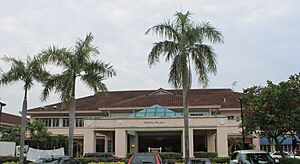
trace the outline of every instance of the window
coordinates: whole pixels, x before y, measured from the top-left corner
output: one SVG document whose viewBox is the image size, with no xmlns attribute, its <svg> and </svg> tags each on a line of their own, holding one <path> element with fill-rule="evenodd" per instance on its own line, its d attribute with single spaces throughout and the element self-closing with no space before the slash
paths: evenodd
<svg viewBox="0 0 300 164">
<path fill-rule="evenodd" d="M 234 120 L 236 118 L 232 115 L 228 116 L 227 115 L 228 120 Z"/>
<path fill-rule="evenodd" d="M 40 118 L 42 119 L 38 119 L 42 122 L 43 122 L 45 127 L 51 127 L 51 118 Z"/>
<path fill-rule="evenodd" d="M 288 152 L 292 151 L 292 145 L 281 145 L 281 146 L 283 150 L 284 151 Z M 278 151 L 279 151 L 279 150 L 276 144 L 275 146 L 275 150 Z"/>
<path fill-rule="evenodd" d="M 63 118 L 63 127 L 69 127 L 69 119 L 67 118 Z"/>
<path fill-rule="evenodd" d="M 260 145 L 260 150 L 266 151 L 267 152 L 271 152 L 271 145 Z"/>
<path fill-rule="evenodd" d="M 52 127 L 59 127 L 59 118 L 53 118 L 52 121 L 53 125 L 52 123 Z"/>
<path fill-rule="evenodd" d="M 76 127 L 83 127 L 84 126 L 84 122 L 82 118 L 77 118 L 76 121 Z"/>
</svg>

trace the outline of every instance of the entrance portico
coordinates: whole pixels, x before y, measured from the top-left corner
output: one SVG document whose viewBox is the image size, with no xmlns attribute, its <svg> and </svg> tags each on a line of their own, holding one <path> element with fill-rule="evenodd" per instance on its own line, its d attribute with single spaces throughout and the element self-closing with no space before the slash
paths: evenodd
<svg viewBox="0 0 300 164">
<path fill-rule="evenodd" d="M 112 119 L 90 120 L 85 120 L 84 147 L 84 153 L 93 152 L 100 150 L 106 152 L 113 152 L 120 157 L 125 157 L 127 153 L 140 152 L 146 152 L 150 146 L 151 147 L 162 148 L 162 152 L 172 151 L 173 152 L 180 152 L 184 154 L 185 151 L 183 133 L 183 118 L 181 117 L 169 118 L 134 118 Z M 226 126 L 226 118 L 221 116 L 213 117 L 207 116 L 199 118 L 190 117 L 189 137 L 190 149 L 190 156 L 193 157 L 195 151 L 200 151 L 217 152 L 219 156 L 228 156 L 227 134 L 225 124 Z M 105 148 L 96 148 L 102 145 Z M 101 143 L 98 141 L 102 139 Z"/>
</svg>

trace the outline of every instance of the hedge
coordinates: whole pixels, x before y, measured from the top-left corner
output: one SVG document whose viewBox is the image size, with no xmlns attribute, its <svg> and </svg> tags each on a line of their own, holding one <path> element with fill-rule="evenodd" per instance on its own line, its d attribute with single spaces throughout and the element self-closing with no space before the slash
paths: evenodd
<svg viewBox="0 0 300 164">
<path fill-rule="evenodd" d="M 76 158 L 76 160 L 78 160 L 81 164 L 96 163 L 107 162 L 105 163 L 116 162 L 114 163 L 120 162 L 124 162 L 124 163 L 128 161 L 128 159 L 122 159 L 119 161 L 114 161 L 114 159 L 97 158 L 95 157 L 79 157 L 81 158 Z"/>
<path fill-rule="evenodd" d="M 194 154 L 195 158 L 214 158 L 218 156 L 218 154 L 214 152 L 195 152 Z"/>
<path fill-rule="evenodd" d="M 87 163 L 90 164 L 125 164 L 125 162 L 89 162 L 91 163 Z"/>
<path fill-rule="evenodd" d="M 18 162 L 19 161 L 19 157 L 5 156 L 0 156 L 0 163 L 9 162 Z"/>
<path fill-rule="evenodd" d="M 290 158 L 279 158 L 280 164 L 300 164 L 300 159 Z"/>
<path fill-rule="evenodd" d="M 229 163 L 230 159 L 230 157 L 214 157 L 216 158 L 212 158 L 210 159 L 212 163 L 216 163 L 220 164 Z"/>
<path fill-rule="evenodd" d="M 160 155 L 162 159 L 182 159 L 182 154 L 181 153 L 171 152 L 162 152 L 158 154 Z"/>
</svg>

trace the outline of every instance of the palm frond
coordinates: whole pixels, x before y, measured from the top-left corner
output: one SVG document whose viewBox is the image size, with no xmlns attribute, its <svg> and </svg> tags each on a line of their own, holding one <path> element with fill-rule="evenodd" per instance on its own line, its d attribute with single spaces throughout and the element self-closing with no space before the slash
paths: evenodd
<svg viewBox="0 0 300 164">
<path fill-rule="evenodd" d="M 149 67 L 157 62 L 159 62 L 159 58 L 161 54 L 162 55 L 166 57 L 165 60 L 168 61 L 174 57 L 179 51 L 179 45 L 176 43 L 172 41 L 166 41 L 168 40 L 160 42 L 155 43 L 151 51 L 148 56 L 148 61 Z"/>
<path fill-rule="evenodd" d="M 67 101 L 71 99 L 72 95 L 73 88 L 72 87 L 75 80 L 73 77 L 73 76 L 72 72 L 68 71 L 65 71 L 61 74 L 52 75 L 45 81 L 44 85 L 43 83 L 44 88 L 42 92 L 41 98 L 42 100 L 46 100 L 50 93 L 51 92 L 54 90 L 55 93 L 59 94 L 60 99 L 63 101 Z"/>
<path fill-rule="evenodd" d="M 180 56 L 176 56 L 173 61 L 170 67 L 169 77 L 168 81 L 170 85 L 171 85 L 175 88 L 181 88 L 182 86 L 182 69 L 180 59 L 181 61 Z"/>
<path fill-rule="evenodd" d="M 90 32 L 89 34 L 87 34 L 85 39 L 83 40 L 80 39 L 76 42 L 74 51 L 75 51 L 74 53 L 77 59 L 78 63 L 83 63 L 89 61 L 90 61 L 90 57 L 95 55 L 100 54 L 96 46 L 95 48 L 92 44 L 94 38 Z"/>
<path fill-rule="evenodd" d="M 214 74 L 217 72 L 215 54 L 212 47 L 204 44 L 196 44 L 191 50 L 191 56 L 194 63 L 198 78 L 198 82 L 204 86 L 205 88 L 207 85 L 209 80 L 208 79 L 208 73 L 212 73 Z"/>
<path fill-rule="evenodd" d="M 177 41 L 179 39 L 179 35 L 174 26 L 170 21 L 170 20 L 167 21 L 158 25 L 156 25 L 148 29 L 145 34 L 149 34 L 150 32 L 156 35 L 161 37 L 165 37 L 167 39 L 174 40 L 172 41 Z"/>
<path fill-rule="evenodd" d="M 85 64 L 83 70 L 86 74 L 92 74 L 94 73 L 99 74 L 105 78 L 105 79 L 108 78 L 115 76 L 116 76 L 116 72 L 113 67 L 110 63 L 104 63 L 103 61 L 95 60 L 97 61 L 93 61 L 86 63 Z"/>
<path fill-rule="evenodd" d="M 95 93 L 100 92 L 107 91 L 107 87 L 106 86 L 103 82 L 106 78 L 107 77 L 102 76 L 99 74 L 93 73 L 89 73 L 91 74 L 87 74 L 81 77 L 81 79 L 86 85 L 87 86 L 92 89 L 93 89 Z"/>
<path fill-rule="evenodd" d="M 41 62 L 45 63 L 52 62 L 57 65 L 60 66 L 64 67 L 66 68 L 71 67 L 70 64 L 71 55 L 70 50 L 69 50 L 65 48 L 59 48 L 55 46 L 50 46 L 49 48 L 45 49 L 42 50 L 38 57 L 39 57 Z"/>
<path fill-rule="evenodd" d="M 18 60 L 12 57 L 5 56 L 0 59 L 3 60 L 3 61 L 11 63 L 11 67 L 9 71 L 3 73 L 0 79 L 2 85 L 6 85 L 12 82 L 17 82 L 15 81 L 23 80 L 24 81 L 26 77 L 26 68 L 25 63 L 20 60 Z"/>
<path fill-rule="evenodd" d="M 193 26 L 193 23 L 190 18 L 191 14 L 188 10 L 185 14 L 181 12 L 176 12 L 175 16 L 174 14 L 175 19 L 174 20 L 175 24 L 174 28 L 175 26 L 176 31 L 181 31 L 179 32 L 183 33 Z"/>
<path fill-rule="evenodd" d="M 219 31 L 208 22 L 205 22 L 201 23 L 202 24 L 196 26 L 195 31 L 196 29 L 199 33 L 198 36 L 203 38 L 202 39 L 202 40 L 206 39 L 211 42 L 215 44 L 216 43 L 224 43 L 224 38 L 221 32 Z"/>
</svg>

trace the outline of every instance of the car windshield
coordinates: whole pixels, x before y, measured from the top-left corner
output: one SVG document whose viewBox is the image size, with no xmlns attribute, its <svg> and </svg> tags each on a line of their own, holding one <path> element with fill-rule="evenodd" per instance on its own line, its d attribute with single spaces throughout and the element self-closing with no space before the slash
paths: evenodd
<svg viewBox="0 0 300 164">
<path fill-rule="evenodd" d="M 269 154 L 265 153 L 253 153 L 249 154 L 246 154 L 245 157 L 245 162 L 251 164 L 275 164 L 275 162 L 271 156 Z"/>
<path fill-rule="evenodd" d="M 153 155 L 137 155 L 139 156 L 134 156 L 132 160 L 132 164 L 136 164 L 147 163 L 156 163 L 155 156 Z"/>
</svg>

